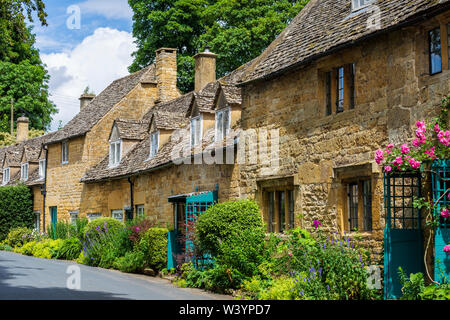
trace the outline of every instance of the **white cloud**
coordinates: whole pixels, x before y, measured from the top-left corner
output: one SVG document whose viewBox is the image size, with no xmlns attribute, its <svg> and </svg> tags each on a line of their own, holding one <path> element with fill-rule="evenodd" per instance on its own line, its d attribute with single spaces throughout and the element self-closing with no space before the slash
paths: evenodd
<svg viewBox="0 0 450 320">
<path fill-rule="evenodd" d="M 60 119 L 65 124 L 79 112 L 79 97 L 87 85 L 97 94 L 101 92 L 107 86 L 113 81 L 128 74 L 127 68 L 132 62 L 131 53 L 136 50 L 134 39 L 130 33 L 109 28 L 97 28 L 93 34 L 87 37 L 71 51 L 59 53 L 41 54 L 41 58 L 46 65 L 50 75 L 49 89 L 51 96 L 51 100 L 56 104 L 59 109 L 59 113 L 55 115 L 52 124 L 52 130 L 56 130 Z"/>
<path fill-rule="evenodd" d="M 80 7 L 82 16 L 84 13 L 93 14 L 98 14 L 110 19 L 131 19 L 133 14 L 127 0 L 87 0 L 87 1 L 76 4 Z"/>
</svg>

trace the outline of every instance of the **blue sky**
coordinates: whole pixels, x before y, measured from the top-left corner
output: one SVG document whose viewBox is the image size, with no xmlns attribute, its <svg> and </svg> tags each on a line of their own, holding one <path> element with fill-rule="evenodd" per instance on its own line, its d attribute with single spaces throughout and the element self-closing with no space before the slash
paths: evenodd
<svg viewBox="0 0 450 320">
<path fill-rule="evenodd" d="M 55 115 L 52 124 L 52 130 L 57 129 L 59 121 L 64 125 L 79 112 L 79 103 L 78 98 L 87 85 L 97 94 L 101 92 L 112 81 L 128 74 L 127 68 L 132 62 L 131 53 L 136 50 L 132 34 L 132 11 L 128 4 L 127 0 L 92 0 L 80 1 L 58 0 L 45 0 L 48 27 L 43 27 L 35 23 L 33 31 L 36 35 L 36 47 L 40 50 L 41 58 L 46 65 L 51 77 L 49 85 L 50 89 L 51 99 L 59 109 L 59 113 Z"/>
</svg>

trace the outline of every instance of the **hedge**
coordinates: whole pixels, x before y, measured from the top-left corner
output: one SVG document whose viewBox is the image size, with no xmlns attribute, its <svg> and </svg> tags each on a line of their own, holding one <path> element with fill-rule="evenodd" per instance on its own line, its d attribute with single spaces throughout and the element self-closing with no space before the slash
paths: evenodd
<svg viewBox="0 0 450 320">
<path fill-rule="evenodd" d="M 142 237 L 137 247 L 137 251 L 143 252 L 146 265 L 156 271 L 159 271 L 167 266 L 168 235 L 169 230 L 165 228 L 150 228 Z"/>
<path fill-rule="evenodd" d="M 19 186 L 0 187 L 0 241 L 5 240 L 11 228 L 21 227 L 34 228 L 35 216 L 33 209 L 32 194 L 29 188 L 24 185 L 17 185 Z"/>
</svg>

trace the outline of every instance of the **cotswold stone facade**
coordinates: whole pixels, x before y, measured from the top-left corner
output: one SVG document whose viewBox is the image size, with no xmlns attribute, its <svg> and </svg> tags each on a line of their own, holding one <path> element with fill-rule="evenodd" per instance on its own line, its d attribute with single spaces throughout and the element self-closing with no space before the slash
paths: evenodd
<svg viewBox="0 0 450 320">
<path fill-rule="evenodd" d="M 450 1 L 426 0 L 392 0 L 380 1 L 354 11 L 349 0 L 312 0 L 260 56 L 216 81 L 214 53 L 202 52 L 196 56 L 196 89 L 182 96 L 176 88 L 176 50 L 168 48 L 158 50 L 155 64 L 127 77 L 117 80 L 85 106 L 73 120 L 46 140 L 40 156 L 47 159 L 46 180 L 33 187 L 36 211 L 45 210 L 45 223 L 54 222 L 49 214 L 56 209 L 57 219 L 68 220 L 77 216 L 110 216 L 124 220 L 143 214 L 155 221 L 175 228 L 179 205 L 168 202 L 171 198 L 197 192 L 218 191 L 218 201 L 247 198 L 256 200 L 261 208 L 261 214 L 269 232 L 284 232 L 290 228 L 301 227 L 311 230 L 313 220 L 319 220 L 326 231 L 352 234 L 357 229 L 378 259 L 383 256 L 384 217 L 382 172 L 374 160 L 375 151 L 389 143 L 400 144 L 411 140 L 416 121 L 437 115 L 442 98 L 450 94 L 449 46 L 450 42 Z M 275 151 L 271 164 L 233 161 L 227 164 L 196 162 L 199 156 L 210 151 L 230 150 L 235 157 L 242 149 L 253 155 L 260 155 L 265 149 Z M 1 154 L 10 152 L 15 157 L 15 148 L 0 153 L 4 168 L 9 165 L 17 176 L 18 164 Z M 175 148 L 182 146 L 187 152 L 173 154 Z M 246 139 L 251 132 L 259 136 L 256 140 Z M 192 164 L 177 162 L 191 158 Z"/>
</svg>

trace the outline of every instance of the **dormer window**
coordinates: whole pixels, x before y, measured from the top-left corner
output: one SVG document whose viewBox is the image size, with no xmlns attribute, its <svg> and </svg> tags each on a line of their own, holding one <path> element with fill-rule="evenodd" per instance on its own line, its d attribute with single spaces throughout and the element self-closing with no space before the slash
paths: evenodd
<svg viewBox="0 0 450 320">
<path fill-rule="evenodd" d="M 373 0 L 352 0 L 352 11 L 356 11 L 368 6 L 369 5 L 373 2 L 375 1 Z"/>
<path fill-rule="evenodd" d="M 21 179 L 22 181 L 26 181 L 28 180 L 28 176 L 29 164 L 27 163 L 23 163 L 21 166 Z"/>
<path fill-rule="evenodd" d="M 68 155 L 69 152 L 68 147 L 68 141 L 63 141 L 61 145 L 61 160 L 62 164 L 67 164 L 69 160 Z"/>
<path fill-rule="evenodd" d="M 118 141 L 114 141 L 110 142 L 109 164 L 111 168 L 112 167 L 116 166 L 120 163 L 121 159 L 122 141 L 120 140 L 116 140 Z"/>
<path fill-rule="evenodd" d="M 4 170 L 3 168 L 3 173 L 2 184 L 5 185 L 10 181 L 10 168 L 5 168 Z"/>
<path fill-rule="evenodd" d="M 159 131 L 157 131 L 150 134 L 150 157 L 148 158 L 152 158 L 156 156 L 159 148 Z"/>
<path fill-rule="evenodd" d="M 40 161 L 39 159 L 39 178 L 43 179 L 44 177 L 45 179 L 46 160 L 45 159 L 41 159 Z"/>
<path fill-rule="evenodd" d="M 230 109 L 229 107 L 217 111 L 215 115 L 215 139 L 216 141 L 220 141 L 226 137 L 229 133 L 230 129 Z"/>
<path fill-rule="evenodd" d="M 195 146 L 199 144 L 202 138 L 202 119 L 201 115 L 191 119 L 191 146 Z"/>
</svg>

